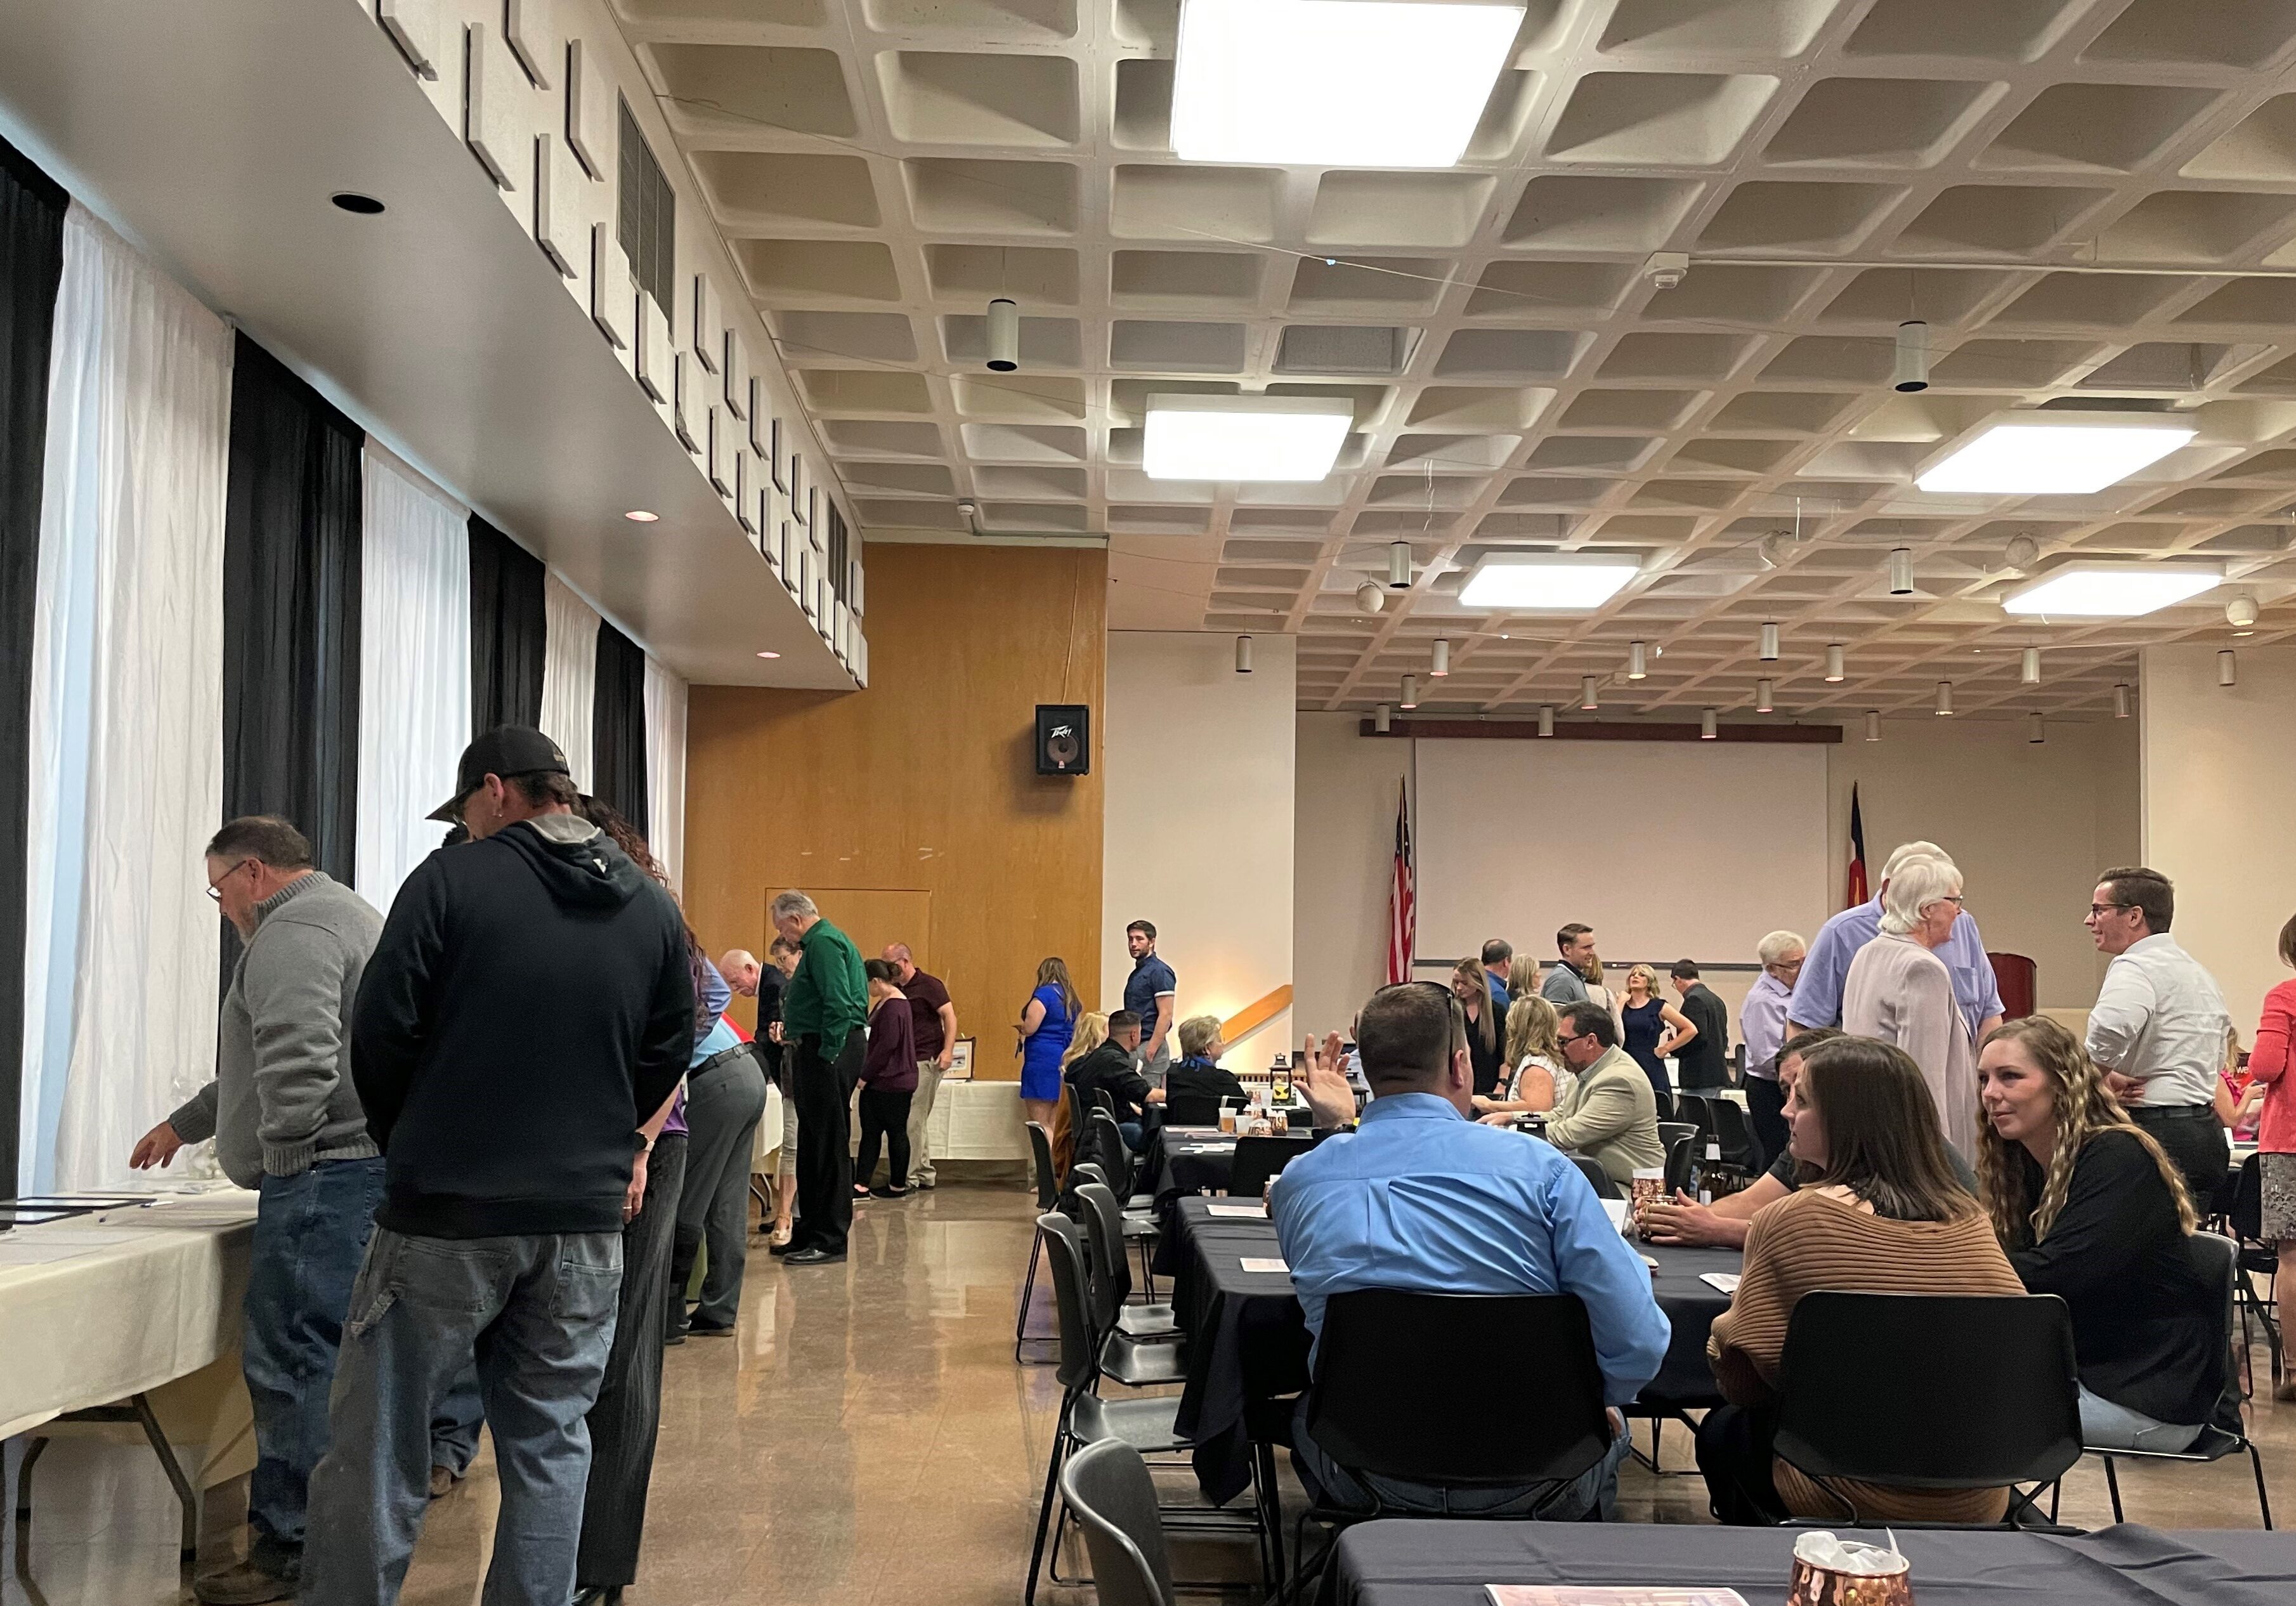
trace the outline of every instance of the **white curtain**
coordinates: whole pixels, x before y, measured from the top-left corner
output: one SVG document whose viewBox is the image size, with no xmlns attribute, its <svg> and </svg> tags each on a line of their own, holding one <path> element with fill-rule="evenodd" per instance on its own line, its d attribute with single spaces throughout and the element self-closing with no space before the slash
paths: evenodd
<svg viewBox="0 0 2296 1606">
<path fill-rule="evenodd" d="M 30 1190 L 87 1190 L 124 1182 L 133 1141 L 214 1074 L 220 925 L 205 889 L 201 850 L 221 820 L 222 579 L 233 339 L 228 328 L 75 202 L 68 217 L 52 351 L 30 711 L 22 1185 Z"/>
<path fill-rule="evenodd" d="M 355 881 L 362 897 L 387 912 L 403 880 L 442 840 L 445 829 L 424 816 L 455 789 L 456 762 L 472 735 L 472 713 L 468 511 L 384 448 L 370 440 L 364 461 L 360 714 Z"/>
<path fill-rule="evenodd" d="M 682 892 L 682 866 L 685 830 L 687 712 L 687 684 L 649 656 L 645 664 L 644 708 L 648 776 L 649 845 L 674 886 Z"/>
<path fill-rule="evenodd" d="M 566 754 L 573 779 L 586 792 L 593 783 L 594 701 L 599 614 L 552 569 L 545 574 L 545 654 L 539 728 L 556 741 Z"/>
</svg>

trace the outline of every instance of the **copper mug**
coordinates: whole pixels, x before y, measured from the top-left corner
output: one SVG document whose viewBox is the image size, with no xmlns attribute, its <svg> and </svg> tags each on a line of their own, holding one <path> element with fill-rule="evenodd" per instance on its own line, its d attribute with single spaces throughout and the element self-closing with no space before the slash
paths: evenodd
<svg viewBox="0 0 2296 1606">
<path fill-rule="evenodd" d="M 1909 1562 L 1902 1555 L 1894 1557 L 1895 1566 L 1890 1571 L 1855 1573 L 1833 1569 L 1802 1559 L 1799 1540 L 1792 1565 L 1787 1606 L 1914 1606 Z"/>
</svg>

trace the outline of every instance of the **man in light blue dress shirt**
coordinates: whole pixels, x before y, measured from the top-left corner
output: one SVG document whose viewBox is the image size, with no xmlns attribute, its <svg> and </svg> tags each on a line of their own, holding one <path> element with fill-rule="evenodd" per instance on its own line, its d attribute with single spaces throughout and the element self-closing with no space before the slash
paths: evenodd
<svg viewBox="0 0 2296 1606">
<path fill-rule="evenodd" d="M 1792 1028 L 1837 1027 L 1841 1024 L 1844 984 L 1850 963 L 1859 951 L 1879 933 L 1882 913 L 1881 892 L 1899 865 L 1918 856 L 1952 864 L 1951 857 L 1934 843 L 1915 840 L 1895 848 L 1885 864 L 1874 899 L 1829 917 L 1810 946 L 1786 1011 Z M 1972 1042 L 1978 1045 L 2004 1015 L 1997 981 L 1974 918 L 1964 911 L 1957 916 L 1945 944 L 1934 951 L 1951 973 L 1956 1002 Z"/>
<path fill-rule="evenodd" d="M 1660 1371 L 1671 1330 L 1652 1295 L 1650 1274 L 1573 1163 L 1546 1143 L 1472 1120 L 1472 1073 L 1456 1008 L 1440 987 L 1408 983 L 1382 989 L 1363 1009 L 1357 1034 L 1373 1097 L 1356 1132 L 1332 1136 L 1292 1163 L 1274 1188 L 1272 1214 L 1310 1334 L 1319 1339 L 1328 1298 L 1351 1290 L 1390 1289 L 1456 1294 L 1576 1294 L 1585 1305 L 1615 1435 L 1605 1461 L 1537 1507 L 1540 1517 L 1567 1520 L 1613 1506 L 1617 1468 L 1628 1448 L 1619 1413 Z M 1308 1435 L 1305 1399 L 1297 1413 L 1293 1462 L 1312 1488 L 1349 1504 L 1368 1504 L 1357 1480 L 1329 1459 Z M 1452 1510 L 1529 1511 L 1539 1490 L 1456 1490 Z M 1441 1511 L 1441 1489 L 1374 1478 L 1376 1490 L 1390 1508 Z M 1316 1099 L 1322 1056 L 1310 1054 L 1306 1085 Z M 1539 1357 L 1521 1357 L 1537 1373 Z"/>
</svg>

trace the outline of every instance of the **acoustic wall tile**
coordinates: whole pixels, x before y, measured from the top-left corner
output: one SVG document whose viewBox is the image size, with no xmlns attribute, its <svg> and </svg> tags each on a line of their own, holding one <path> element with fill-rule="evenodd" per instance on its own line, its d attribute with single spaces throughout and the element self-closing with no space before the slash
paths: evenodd
<svg viewBox="0 0 2296 1606">
<path fill-rule="evenodd" d="M 745 442 L 737 438 L 731 447 L 733 462 L 733 504 L 737 520 L 746 531 L 755 536 L 761 528 L 758 514 L 755 470 L 752 456 Z"/>
<path fill-rule="evenodd" d="M 611 222 L 598 222 L 592 225 L 590 248 L 591 317 L 612 348 L 619 351 L 630 349 L 634 343 L 638 296 L 631 286 L 627 258 Z"/>
<path fill-rule="evenodd" d="M 374 0 L 377 20 L 417 75 L 426 80 L 437 81 L 440 76 L 441 45 L 438 0 Z"/>
<path fill-rule="evenodd" d="M 732 438 L 722 407 L 711 404 L 706 409 L 706 422 L 703 433 L 705 472 L 712 487 L 722 496 L 731 496 L 734 492 L 736 476 L 733 462 L 734 455 Z"/>
<path fill-rule="evenodd" d="M 819 595 L 812 571 L 816 561 L 809 549 L 800 545 L 793 546 L 791 553 L 797 594 L 807 617 L 817 619 L 819 612 Z"/>
<path fill-rule="evenodd" d="M 715 374 L 719 369 L 726 328 L 720 299 L 713 283 L 706 273 L 697 273 L 693 277 L 692 292 L 689 301 L 693 326 L 686 335 L 691 349 L 702 368 Z"/>
<path fill-rule="evenodd" d="M 670 401 L 670 422 L 680 443 L 691 455 L 701 455 L 705 450 L 706 417 L 696 401 L 700 393 L 695 367 L 689 354 L 682 351 L 673 354 L 671 361 L 672 392 Z"/>
<path fill-rule="evenodd" d="M 534 136 L 533 233 L 537 242 L 565 278 L 578 277 L 585 255 L 582 230 L 588 210 L 586 193 L 594 183 L 562 141 L 545 131 Z"/>
<path fill-rule="evenodd" d="M 850 667 L 858 687 L 865 691 L 868 685 L 868 643 L 866 635 L 857 630 L 854 639 L 854 655 Z"/>
<path fill-rule="evenodd" d="M 651 295 L 642 290 L 636 291 L 636 375 L 641 386 L 653 401 L 667 403 L 671 399 L 673 370 L 668 316 Z"/>
<path fill-rule="evenodd" d="M 789 454 L 786 488 L 791 505 L 792 515 L 800 527 L 809 523 L 809 510 L 804 475 L 803 454 L 793 451 Z"/>
<path fill-rule="evenodd" d="M 551 0 L 504 0 L 504 41 L 535 87 L 546 90 L 552 87 L 551 66 L 554 53 L 549 45 Z"/>
<path fill-rule="evenodd" d="M 863 563 L 857 556 L 849 560 L 848 597 L 850 607 L 857 616 L 865 614 L 865 571 Z"/>
<path fill-rule="evenodd" d="M 615 94 L 595 54 L 580 37 L 569 40 L 566 55 L 566 120 L 564 131 L 567 143 L 593 176 L 603 180 L 611 171 L 614 156 Z"/>
<path fill-rule="evenodd" d="M 515 191 L 528 179 L 532 165 L 524 156 L 525 135 L 522 98 L 532 94 L 522 71 L 488 24 L 473 22 L 465 29 L 463 138 L 500 190 Z"/>
<path fill-rule="evenodd" d="M 735 331 L 729 329 L 723 333 L 724 346 L 720 368 L 726 407 L 734 419 L 745 421 L 749 418 L 751 370 L 745 344 Z"/>
</svg>

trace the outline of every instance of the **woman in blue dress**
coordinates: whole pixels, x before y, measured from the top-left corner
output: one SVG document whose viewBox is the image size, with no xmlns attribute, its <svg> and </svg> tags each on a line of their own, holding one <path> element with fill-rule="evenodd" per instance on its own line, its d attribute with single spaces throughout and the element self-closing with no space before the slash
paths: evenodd
<svg viewBox="0 0 2296 1606">
<path fill-rule="evenodd" d="M 1628 971 L 1627 996 L 1620 1010 L 1624 1048 L 1645 1072 L 1659 1097 L 1662 1116 L 1671 1109 L 1672 1088 L 1664 1061 L 1698 1034 L 1696 1026 L 1659 994 L 1655 972 L 1648 964 L 1636 964 Z"/>
<path fill-rule="evenodd" d="M 1061 1061 L 1071 1037 L 1080 1007 L 1064 961 L 1056 956 L 1045 959 L 1038 968 L 1036 987 L 1026 1005 L 1018 1028 L 1022 1065 L 1020 1092 L 1026 1120 L 1043 1123 L 1050 1131 L 1062 1094 Z"/>
</svg>

